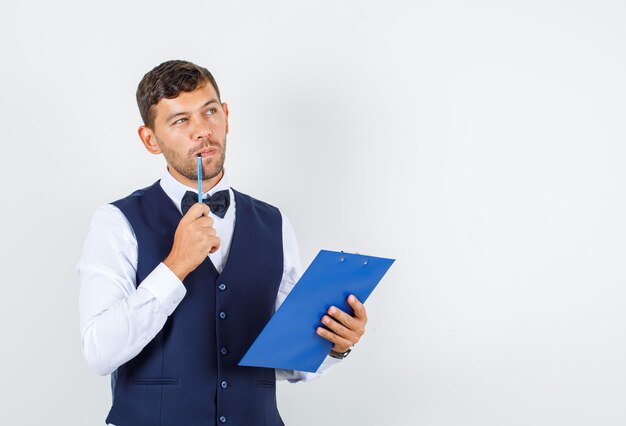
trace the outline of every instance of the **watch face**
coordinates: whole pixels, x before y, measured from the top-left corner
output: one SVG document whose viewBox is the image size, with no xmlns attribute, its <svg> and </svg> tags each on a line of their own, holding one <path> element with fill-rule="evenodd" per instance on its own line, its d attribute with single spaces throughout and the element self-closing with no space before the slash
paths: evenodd
<svg viewBox="0 0 626 426">
<path fill-rule="evenodd" d="M 351 351 L 352 349 L 350 348 L 344 352 L 343 353 L 332 350 L 330 351 L 329 355 L 334 358 L 338 359 L 342 359 L 346 357 Z"/>
</svg>

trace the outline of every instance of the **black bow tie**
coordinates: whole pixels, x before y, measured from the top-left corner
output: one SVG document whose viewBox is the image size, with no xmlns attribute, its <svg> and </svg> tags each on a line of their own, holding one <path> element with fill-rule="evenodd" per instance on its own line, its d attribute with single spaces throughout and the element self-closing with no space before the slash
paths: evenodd
<svg viewBox="0 0 626 426">
<path fill-rule="evenodd" d="M 211 213 L 223 219 L 230 205 L 230 195 L 228 190 L 223 190 L 217 192 L 203 200 L 203 203 L 210 207 Z M 181 202 L 181 209 L 184 216 L 190 208 L 196 203 L 198 202 L 198 194 L 188 190 L 184 195 Z"/>
</svg>

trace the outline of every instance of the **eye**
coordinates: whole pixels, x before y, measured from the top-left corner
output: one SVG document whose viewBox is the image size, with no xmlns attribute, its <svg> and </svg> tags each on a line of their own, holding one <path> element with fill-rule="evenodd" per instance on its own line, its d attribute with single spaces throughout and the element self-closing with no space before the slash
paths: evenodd
<svg viewBox="0 0 626 426">
<path fill-rule="evenodd" d="M 186 120 L 187 122 L 187 118 L 181 118 L 177 120 L 172 123 L 174 125 L 181 124 L 185 122 Z"/>
<path fill-rule="evenodd" d="M 208 115 L 212 115 L 216 113 L 217 111 L 217 109 L 213 107 L 214 108 L 209 108 L 206 113 Z"/>
</svg>

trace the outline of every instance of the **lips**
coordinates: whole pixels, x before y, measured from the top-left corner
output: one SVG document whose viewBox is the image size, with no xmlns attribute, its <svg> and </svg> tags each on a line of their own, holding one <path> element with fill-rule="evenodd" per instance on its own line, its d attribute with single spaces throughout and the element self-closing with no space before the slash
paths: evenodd
<svg viewBox="0 0 626 426">
<path fill-rule="evenodd" d="M 202 158 L 205 158 L 214 155 L 216 152 L 217 154 L 217 149 L 211 148 L 207 149 L 204 149 L 196 153 L 195 156 L 200 155 L 201 155 Z"/>
</svg>

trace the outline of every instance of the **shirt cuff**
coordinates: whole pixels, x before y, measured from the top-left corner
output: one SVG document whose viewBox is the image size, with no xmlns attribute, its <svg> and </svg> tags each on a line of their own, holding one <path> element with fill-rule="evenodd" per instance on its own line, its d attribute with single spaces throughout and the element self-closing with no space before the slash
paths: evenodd
<svg viewBox="0 0 626 426">
<path fill-rule="evenodd" d="M 162 310 L 168 316 L 172 313 L 186 294 L 186 288 L 182 282 L 164 263 L 160 263 L 142 282 L 138 288 L 146 290 L 153 295 L 158 302 L 158 309 Z"/>
<path fill-rule="evenodd" d="M 286 380 L 291 383 L 302 382 L 307 382 L 324 376 L 333 366 L 342 361 L 342 360 L 327 356 L 326 357 L 318 369 L 315 373 L 293 370 L 275 369 L 276 380 Z"/>
<path fill-rule="evenodd" d="M 330 370 L 330 368 L 339 363 L 344 359 L 340 359 L 332 357 L 328 355 L 326 357 L 320 366 L 317 371 L 318 374 L 323 375 Z"/>
</svg>

